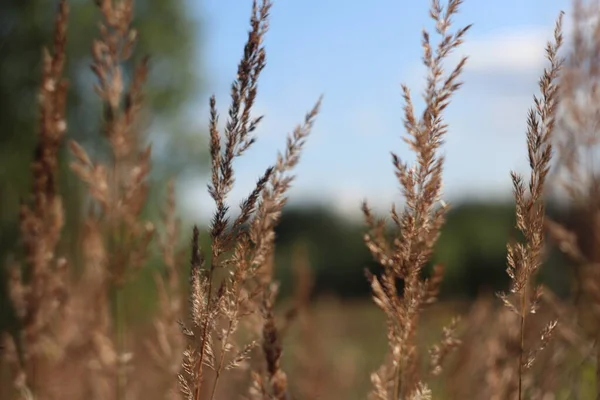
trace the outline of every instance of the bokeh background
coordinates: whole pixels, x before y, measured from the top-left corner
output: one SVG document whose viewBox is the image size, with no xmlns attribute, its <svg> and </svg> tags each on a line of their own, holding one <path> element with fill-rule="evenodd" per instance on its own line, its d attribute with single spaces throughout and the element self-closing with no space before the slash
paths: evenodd
<svg viewBox="0 0 600 400">
<path fill-rule="evenodd" d="M 376 326 L 383 320 L 371 303 L 364 268 L 376 268 L 362 238 L 365 230 L 359 203 L 366 198 L 379 214 L 387 213 L 392 202 L 402 206 L 399 185 L 394 176 L 389 153 L 393 150 L 409 162 L 412 157 L 403 141 L 401 83 L 406 83 L 417 96 L 424 84 L 424 69 L 421 64 L 420 31 L 429 24 L 427 1 L 380 0 L 369 3 L 351 0 L 277 1 L 272 10 L 270 30 L 266 38 L 267 66 L 260 81 L 256 113 L 265 114 L 255 147 L 236 163 L 237 179 L 230 201 L 233 209 L 252 188 L 257 178 L 274 161 L 278 150 L 284 148 L 286 136 L 310 109 L 320 94 L 324 94 L 323 108 L 300 161 L 290 198 L 277 231 L 277 275 L 281 282 L 283 299 L 293 290 L 292 266 L 299 243 L 305 249 L 314 277 L 314 296 L 322 314 L 334 309 L 344 322 L 336 328 L 332 318 L 322 323 L 344 332 L 335 332 L 350 357 L 359 358 L 364 325 Z M 552 36 L 553 24 L 560 10 L 570 10 L 570 0 L 508 0 L 499 2 L 466 0 L 456 21 L 457 26 L 475 23 L 455 58 L 470 55 L 463 77 L 465 83 L 448 108 L 449 133 L 445 144 L 445 200 L 453 204 L 433 261 L 444 263 L 447 272 L 442 291 L 442 305 L 448 312 L 484 293 L 506 289 L 506 242 L 515 235 L 510 171 L 527 172 L 525 133 L 526 117 L 545 61 L 544 45 Z M 193 223 L 206 227 L 214 208 L 205 188 L 209 178 L 208 139 L 208 95 L 215 93 L 224 123 L 230 85 L 246 38 L 251 1 L 234 0 L 137 0 L 136 24 L 141 34 L 135 56 L 152 55 L 144 118 L 148 141 L 153 143 L 152 193 L 146 216 L 156 218 L 170 177 L 176 180 L 178 211 L 183 223 L 182 247 L 187 245 Z M 18 206 L 28 196 L 37 117 L 36 98 L 42 46 L 47 45 L 57 1 L 43 0 L 5 0 L 0 3 L 0 263 L 19 257 Z M 69 135 L 101 158 L 106 150 L 99 131 L 102 107 L 92 89 L 94 78 L 90 68 L 89 44 L 96 33 L 97 12 L 91 0 L 73 0 L 68 37 Z M 75 240 L 84 211 L 84 191 L 67 167 L 71 155 L 64 150 L 61 185 L 69 213 L 64 248 L 76 251 Z M 151 274 L 147 272 L 129 289 L 131 320 L 144 324 L 152 313 L 155 296 Z M 542 279 L 560 296 L 568 295 L 571 277 L 560 255 L 552 253 L 542 272 Z M 578 218 L 560 206 L 560 197 L 551 197 L 550 215 L 572 227 Z M 10 329 L 13 319 L 3 288 L 0 316 L 1 329 Z M 377 360 L 355 364 L 369 372 L 378 364 Z M 378 350 L 384 350 L 383 325 L 377 334 Z M 571 21 L 566 17 L 565 31 L 568 38 Z M 160 267 L 158 259 L 149 269 Z"/>
</svg>

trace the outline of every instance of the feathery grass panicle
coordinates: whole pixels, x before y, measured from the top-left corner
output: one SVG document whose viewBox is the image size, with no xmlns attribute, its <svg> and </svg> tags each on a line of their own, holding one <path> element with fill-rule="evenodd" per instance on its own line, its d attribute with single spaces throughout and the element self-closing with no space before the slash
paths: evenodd
<svg viewBox="0 0 600 400">
<path fill-rule="evenodd" d="M 277 327 L 273 310 L 273 303 L 277 293 L 277 288 L 273 285 L 264 292 L 263 305 L 262 309 L 264 322 L 263 327 L 263 334 L 262 347 L 264 356 L 266 363 L 266 370 L 268 387 L 265 391 L 271 395 L 271 398 L 278 400 L 284 400 L 288 399 L 287 388 L 287 375 L 281 368 L 281 356 L 282 352 L 281 337 L 278 327 Z"/>
<path fill-rule="evenodd" d="M 295 177 L 289 173 L 297 164 L 307 137 L 312 130 L 321 106 L 322 98 L 321 96 L 312 108 L 305 116 L 303 123 L 297 126 L 287 138 L 285 153 L 278 153 L 277 161 L 270 177 L 269 183 L 261 193 L 261 199 L 255 216 L 251 223 L 250 234 L 250 239 L 256 246 L 256 254 L 253 264 L 261 266 L 260 276 L 263 282 L 271 282 L 273 273 L 272 257 L 275 244 L 275 227 L 279 220 L 283 208 L 287 201 L 285 194 L 289 189 Z"/>
<path fill-rule="evenodd" d="M 449 325 L 443 328 L 442 339 L 438 344 L 433 345 L 429 352 L 430 354 L 430 373 L 433 375 L 440 375 L 442 371 L 443 363 L 452 350 L 456 348 L 461 344 L 461 340 L 456 338 L 456 332 L 460 318 L 453 318 Z"/>
<path fill-rule="evenodd" d="M 416 154 L 416 164 L 409 167 L 392 152 L 392 158 L 396 176 L 401 185 L 406 204 L 404 211 L 399 214 L 393 206 L 391 216 L 396 225 L 398 234 L 391 244 L 384 238 L 384 221 L 376 221 L 366 203 L 363 204 L 363 213 L 371 232 L 365 236 L 366 243 L 374 257 L 384 268 L 382 276 L 378 278 L 368 273 L 375 302 L 386 314 L 388 326 L 389 360 L 372 378 L 375 388 L 372 396 L 379 399 L 416 398 L 427 398 L 419 385 L 418 366 L 419 359 L 415 340 L 420 311 L 427 302 L 429 291 L 439 284 L 439 277 L 430 281 L 421 279 L 421 271 L 430 258 L 444 220 L 447 207 L 441 198 L 443 159 L 438 153 L 448 126 L 443 122 L 443 112 L 448 105 L 452 95 L 461 85 L 459 77 L 466 62 L 466 57 L 461 58 L 452 71 L 445 76 L 442 64 L 449 54 L 461 44 L 470 25 L 450 33 L 451 19 L 458 11 L 462 0 L 450 0 L 444 9 L 438 0 L 431 2 L 430 15 L 436 25 L 436 32 L 442 37 L 437 47 L 433 48 L 428 31 L 422 32 L 423 62 L 428 71 L 427 83 L 424 95 L 426 106 L 420 119 L 416 118 L 410 91 L 406 85 L 402 86 L 404 101 L 404 127 L 409 135 L 403 139 Z M 402 296 L 398 295 L 397 279 L 402 279 L 404 283 Z"/>
<path fill-rule="evenodd" d="M 53 349 L 58 345 L 55 331 L 57 320 L 62 317 L 69 294 L 69 281 L 68 264 L 65 258 L 56 254 L 64 222 L 64 211 L 58 188 L 58 153 L 67 130 L 66 118 L 67 82 L 63 77 L 65 61 L 66 36 L 69 8 L 66 0 L 59 3 L 54 26 L 53 50 L 44 49 L 42 56 L 42 75 L 38 95 L 39 118 L 38 139 L 31 168 L 33 180 L 31 193 L 32 201 L 30 205 L 23 203 L 20 209 L 20 235 L 26 263 L 23 277 L 20 264 L 12 266 L 9 295 L 19 321 L 21 333 L 12 343 L 8 343 L 5 356 L 16 373 L 15 386 L 22 392 L 33 390 L 37 396 L 38 387 L 43 384 L 44 374 L 38 367 L 53 359 Z"/>
<path fill-rule="evenodd" d="M 106 296 L 100 292 L 110 292 L 114 306 L 115 324 L 114 330 L 106 323 L 96 331 L 97 362 L 104 374 L 117 379 L 117 398 L 125 397 L 126 383 L 125 366 L 132 356 L 127 350 L 123 296 L 123 285 L 145 264 L 154 232 L 154 224 L 142 220 L 141 214 L 146 203 L 148 191 L 147 179 L 150 171 L 150 145 L 140 151 L 139 116 L 143 100 L 142 88 L 148 73 L 148 59 L 144 58 L 136 67 L 130 82 L 126 82 L 124 67 L 131 57 L 137 38 L 137 32 L 132 26 L 134 5 L 133 0 L 96 0 L 102 19 L 99 25 L 100 38 L 94 41 L 92 48 L 92 70 L 99 82 L 93 86 L 102 103 L 104 111 L 103 134 L 110 145 L 110 164 L 94 162 L 88 153 L 74 141 L 69 144 L 75 158 L 70 167 L 86 185 L 94 204 L 89 213 L 88 229 L 97 231 L 102 240 L 97 242 L 98 247 L 103 247 L 106 255 L 103 265 L 86 266 L 106 269 L 106 273 L 96 272 L 96 292 L 102 299 Z M 102 302 L 96 309 L 99 321 L 109 321 L 110 311 L 107 302 Z M 117 358 L 102 356 L 110 347 Z M 99 250 L 86 247 L 86 252 Z M 83 254 L 89 260 L 95 257 Z"/>
<path fill-rule="evenodd" d="M 135 70 L 127 88 L 123 70 L 124 65 L 131 57 L 137 36 L 137 31 L 131 27 L 133 16 L 133 0 L 114 1 L 100 0 L 98 4 L 103 20 L 100 24 L 100 37 L 92 46 L 92 70 L 99 81 L 94 87 L 104 106 L 103 133 L 110 145 L 111 155 L 111 166 L 94 162 L 84 149 L 75 142 L 70 143 L 75 160 L 71 166 L 73 170 L 88 187 L 91 196 L 97 204 L 97 219 L 103 221 L 104 230 L 109 236 L 108 244 L 112 255 L 109 262 L 110 278 L 119 287 L 143 265 L 154 230 L 152 223 L 141 221 L 140 216 L 147 198 L 148 185 L 146 181 L 150 171 L 150 145 L 141 150 L 138 115 L 143 103 L 142 87 L 148 74 L 148 58 L 144 58 Z"/>
<path fill-rule="evenodd" d="M 271 4 L 268 0 L 259 4 L 253 1 L 249 32 L 242 59 L 238 65 L 237 77 L 231 88 L 231 104 L 224 134 L 224 148 L 218 126 L 218 114 L 214 95 L 210 100 L 210 129 L 211 181 L 208 190 L 216 205 L 216 209 L 210 225 L 211 253 L 208 267 L 204 269 L 203 257 L 197 243 L 199 236 L 198 229 L 194 228 L 192 257 L 190 302 L 191 306 L 190 325 L 183 330 L 191 341 L 184 355 L 183 372 L 180 376 L 181 390 L 187 398 L 196 400 L 201 397 L 202 386 L 205 380 L 204 372 L 205 366 L 216 372 L 211 397 L 214 397 L 219 379 L 224 366 L 224 355 L 234 349 L 229 337 L 237 327 L 237 313 L 240 303 L 237 289 L 245 269 L 238 250 L 231 254 L 238 241 L 244 241 L 243 247 L 247 248 L 250 244 L 244 239 L 241 228 L 247 222 L 255 208 L 259 193 L 266 184 L 272 172 L 272 168 L 267 169 L 248 198 L 242 203 L 240 215 L 231 223 L 228 216 L 229 209 L 226 201 L 234 182 L 233 161 L 252 145 L 254 139 L 251 135 L 262 118 L 251 118 L 251 109 L 256 97 L 258 78 L 265 65 L 266 55 L 262 42 L 268 27 L 268 20 Z M 225 280 L 217 287 L 215 270 L 233 265 L 231 285 Z M 227 321 L 226 333 L 222 334 L 219 325 L 222 319 Z M 220 355 L 214 339 L 221 342 Z"/>
<path fill-rule="evenodd" d="M 285 195 L 295 177 L 289 173 L 299 161 L 300 154 L 306 139 L 312 129 L 323 98 L 319 98 L 313 108 L 307 113 L 303 124 L 297 126 L 287 138 L 287 144 L 285 154 L 278 154 L 276 166 L 268 184 L 261 193 L 261 199 L 254 217 L 251 222 L 249 236 L 254 248 L 251 264 L 257 271 L 256 285 L 249 290 L 249 295 L 252 299 L 262 293 L 263 298 L 260 308 L 262 316 L 262 345 L 266 363 L 266 378 L 259 373 L 253 373 L 253 387 L 250 395 L 256 398 L 257 393 L 269 393 L 274 399 L 283 400 L 289 398 L 289 393 L 286 374 L 280 367 L 282 332 L 286 327 L 281 328 L 277 327 L 273 308 L 276 295 L 274 276 L 275 228 L 287 199 Z"/>
<path fill-rule="evenodd" d="M 208 190 L 217 207 L 210 225 L 211 251 L 208 265 L 205 269 L 200 261 L 203 257 L 197 243 L 198 231 L 194 230 L 191 279 L 192 289 L 190 295 L 191 309 L 190 322 L 182 328 L 190 341 L 184 355 L 183 372 L 180 376 L 181 390 L 188 399 L 199 399 L 202 395 L 206 367 L 215 374 L 207 393 L 210 399 L 215 397 L 221 376 L 227 370 L 238 367 L 248 359 L 250 352 L 257 342 L 253 340 L 239 347 L 234 338 L 241 320 L 257 310 L 256 303 L 270 280 L 258 279 L 263 269 L 272 270 L 269 266 L 274 244 L 274 228 L 285 201 L 285 194 L 293 178 L 285 174 L 296 165 L 306 137 L 312 128 L 321 100 L 306 116 L 304 125 L 298 127 L 289 138 L 286 155 L 279 155 L 276 165 L 268 168 L 258 180 L 254 189 L 240 205 L 240 214 L 230 221 L 227 199 L 235 181 L 233 161 L 251 147 L 255 140 L 253 134 L 263 117 L 251 116 L 258 89 L 258 80 L 266 62 L 263 38 L 268 29 L 270 1 L 266 0 L 259 3 L 254 0 L 250 20 L 250 29 L 242 58 L 238 66 L 237 77 L 231 87 L 231 103 L 223 139 L 218 128 L 218 116 L 215 96 L 210 99 L 210 130 L 211 180 Z M 219 270 L 225 270 L 220 279 Z M 268 309 L 264 315 L 272 315 Z"/>
<path fill-rule="evenodd" d="M 518 304 L 514 303 L 507 294 L 499 294 L 507 307 L 518 314 L 520 321 L 520 347 L 518 361 L 518 399 L 523 397 L 523 377 L 526 369 L 531 367 L 537 351 L 544 347 L 557 322 L 552 320 L 541 334 L 541 343 L 538 348 L 532 348 L 529 357 L 525 353 L 525 336 L 527 315 L 536 313 L 542 291 L 540 286 L 535 286 L 535 277 L 542 264 L 544 241 L 544 226 L 545 206 L 543 197 L 546 178 L 549 171 L 552 152 L 551 136 L 554 129 L 558 103 L 558 80 L 562 59 L 557 55 L 563 41 L 562 32 L 562 12 L 556 23 L 554 34 L 554 43 L 547 43 L 546 53 L 550 66 L 544 72 L 539 81 L 541 97 L 534 97 L 534 106 L 529 111 L 527 127 L 528 160 L 531 168 L 529 181 L 526 188 L 523 178 L 514 172 L 511 173 L 515 195 L 517 227 L 524 237 L 524 243 L 513 243 L 508 245 L 507 271 L 511 279 L 511 293 L 518 297 Z"/>
</svg>

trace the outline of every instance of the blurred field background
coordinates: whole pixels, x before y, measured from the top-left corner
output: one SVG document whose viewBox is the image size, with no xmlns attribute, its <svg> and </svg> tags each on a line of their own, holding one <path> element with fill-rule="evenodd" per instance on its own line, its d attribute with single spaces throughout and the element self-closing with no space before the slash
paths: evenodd
<svg viewBox="0 0 600 400">
<path fill-rule="evenodd" d="M 400 81 L 419 91 L 424 72 L 420 65 L 419 35 L 429 2 L 379 1 L 371 7 L 360 1 L 276 1 L 266 45 L 269 54 L 255 112 L 267 114 L 254 149 L 235 166 L 239 172 L 230 205 L 236 206 L 285 142 L 285 137 L 320 93 L 326 94 L 322 111 L 296 173 L 297 177 L 276 232 L 276 278 L 281 281 L 280 308 L 283 314 L 295 290 L 294 264 L 301 258 L 312 272 L 311 318 L 320 331 L 309 340 L 316 347 L 305 351 L 294 343 L 306 343 L 301 321 L 291 327 L 283 355 L 289 375 L 307 376 L 298 354 L 321 359 L 325 384 L 336 387 L 335 399 L 362 399 L 370 389 L 369 376 L 381 362 L 387 347 L 384 316 L 374 305 L 364 269 L 378 270 L 362 238 L 366 230 L 360 214 L 360 202 L 367 197 L 380 215 L 386 213 L 392 202 L 400 200 L 398 184 L 390 168 L 390 149 L 411 160 L 402 142 Z M 444 175 L 445 198 L 452 206 L 430 266 L 441 263 L 447 268 L 438 304 L 426 311 L 419 341 L 430 344 L 439 339 L 441 327 L 455 314 L 470 315 L 487 306 L 495 292 L 507 290 L 506 243 L 517 236 L 509 170 L 527 171 L 525 136 L 527 110 L 544 62 L 544 44 L 551 36 L 553 23 L 559 10 L 570 10 L 570 0 L 466 1 L 456 24 L 475 23 L 461 54 L 470 56 L 463 78 L 466 83 L 451 104 L 447 119 L 450 129 L 444 149 L 447 160 Z M 158 219 L 168 179 L 175 178 L 178 216 L 182 219 L 180 248 L 188 254 L 192 225 L 207 226 L 214 208 L 205 190 L 209 177 L 208 134 L 208 93 L 216 93 L 217 103 L 226 104 L 230 83 L 246 36 L 249 2 L 233 1 L 137 0 L 135 23 L 141 34 L 133 59 L 151 54 L 146 104 L 141 117 L 147 134 L 144 140 L 153 144 L 153 170 L 145 218 Z M 0 3 L 0 261 L 6 266 L 19 257 L 19 205 L 28 195 L 31 186 L 30 165 L 35 147 L 37 119 L 36 96 L 39 85 L 40 49 L 49 41 L 56 0 L 8 1 Z M 92 1 L 74 0 L 71 5 L 66 76 L 71 85 L 68 98 L 68 136 L 82 143 L 96 158 L 106 157 L 107 147 L 98 139 L 103 107 L 92 91 L 89 48 L 96 31 L 97 12 Z M 158 299 L 152 274 L 163 266 L 155 251 L 138 278 L 125 286 L 126 322 L 133 338 L 150 330 Z M 61 191 L 68 214 L 60 249 L 77 258 L 86 206 L 85 188 L 66 167 L 72 156 L 61 148 Z M 540 279 L 561 299 L 571 296 L 574 278 L 565 258 L 555 248 L 549 248 Z M 582 230 L 585 218 L 567 208 L 560 196 L 549 193 L 549 216 L 575 231 Z M 13 333 L 17 324 L 7 294 L 8 275 L 3 268 L 0 295 L 0 330 Z M 0 399 L 9 395 L 8 371 L 3 368 Z M 583 378 L 581 384 L 584 394 L 595 382 Z M 201 229 L 202 241 L 208 246 L 207 229 Z M 187 261 L 182 278 L 187 282 Z M 569 35 L 570 21 L 564 30 Z"/>
</svg>

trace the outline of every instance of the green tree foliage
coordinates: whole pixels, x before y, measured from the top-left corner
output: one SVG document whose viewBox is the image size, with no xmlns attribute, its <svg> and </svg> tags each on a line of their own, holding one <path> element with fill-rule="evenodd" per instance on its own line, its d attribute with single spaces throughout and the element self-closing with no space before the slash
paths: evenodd
<svg viewBox="0 0 600 400">
<path fill-rule="evenodd" d="M 443 263 L 445 270 L 441 296 L 446 297 L 473 298 L 482 291 L 494 292 L 507 289 L 509 281 L 506 272 L 506 244 L 508 240 L 518 239 L 518 232 L 515 228 L 514 203 L 485 203 L 460 203 L 451 208 L 434 253 L 433 263 Z M 363 224 L 341 219 L 329 210 L 321 208 L 292 209 L 284 212 L 277 230 L 277 273 L 282 282 L 282 291 L 289 293 L 293 285 L 291 271 L 294 244 L 300 241 L 306 245 L 315 280 L 314 290 L 318 293 L 332 293 L 344 296 L 370 296 L 370 289 L 364 274 L 364 268 L 377 272 L 376 266 L 362 239 L 366 229 Z M 550 246 L 539 278 L 556 293 L 564 296 L 569 293 L 571 272 L 569 266 L 557 250 Z M 578 221 L 565 215 L 566 211 L 552 206 L 547 210 L 553 217 L 574 227 Z M 425 273 L 429 273 L 431 264 Z"/>
<path fill-rule="evenodd" d="M 282 282 L 282 292 L 290 292 L 294 284 L 292 277 L 292 268 L 294 252 L 294 246 L 300 242 L 306 245 L 309 260 L 315 280 L 313 289 L 317 293 L 330 293 L 342 296 L 365 296 L 369 293 L 370 287 L 364 272 L 367 267 L 372 271 L 379 269 L 363 241 L 365 229 L 362 223 L 345 220 L 337 216 L 327 209 L 315 207 L 284 210 L 279 224 L 276 229 L 277 241 L 276 253 L 277 261 L 277 273 Z"/>
<path fill-rule="evenodd" d="M 181 172 L 185 168 L 202 166 L 200 157 L 204 147 L 198 134 L 192 135 L 191 128 L 183 119 L 183 108 L 191 99 L 191 95 L 199 95 L 201 66 L 197 55 L 199 22 L 192 17 L 190 6 L 183 0 L 137 0 L 134 24 L 140 33 L 134 59 L 138 60 L 148 54 L 151 58 L 149 80 L 145 87 L 146 99 L 145 125 L 154 145 L 154 174 L 161 177 Z M 40 76 L 42 48 L 51 45 L 53 21 L 58 1 L 52 0 L 5 0 L 0 3 L 0 229 L 0 249 L 3 253 L 14 245 L 16 217 L 19 201 L 26 198 L 30 186 L 29 167 L 36 138 L 37 118 L 37 92 Z M 103 139 L 100 133 L 102 106 L 93 90 L 95 80 L 90 68 L 90 53 L 92 40 L 98 35 L 98 10 L 93 0 L 73 0 L 69 2 L 71 11 L 69 20 L 66 76 L 70 84 L 68 100 L 68 138 L 77 140 L 88 148 L 101 153 L 103 149 Z M 61 185 L 70 205 L 74 207 L 73 182 L 66 173 Z"/>
</svg>

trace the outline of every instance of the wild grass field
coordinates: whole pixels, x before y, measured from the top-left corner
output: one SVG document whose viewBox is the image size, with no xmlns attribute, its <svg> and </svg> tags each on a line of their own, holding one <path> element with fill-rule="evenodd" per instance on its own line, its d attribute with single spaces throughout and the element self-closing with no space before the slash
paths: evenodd
<svg viewBox="0 0 600 400">
<path fill-rule="evenodd" d="M 539 93 L 535 93 L 522 131 L 530 170 L 524 177 L 512 172 L 515 231 L 506 244 L 506 272 L 510 285 L 501 292 L 481 290 L 476 299 L 439 300 L 445 269 L 443 254 L 434 255 L 451 206 L 443 199 L 444 139 L 454 131 L 445 121 L 445 111 L 462 84 L 461 77 L 469 56 L 461 53 L 471 25 L 455 27 L 452 20 L 460 11 L 462 0 L 430 0 L 430 29 L 421 32 L 422 61 L 427 71 L 422 87 L 401 86 L 404 144 L 415 157 L 409 164 L 392 152 L 390 165 L 399 185 L 399 199 L 384 218 L 368 206 L 377 193 L 364 193 L 362 242 L 377 266 L 364 271 L 372 300 L 342 299 L 333 295 L 314 295 L 315 274 L 305 241 L 295 242 L 288 271 L 291 293 L 281 297 L 276 234 L 296 167 L 326 98 L 316 98 L 270 167 L 265 170 L 241 204 L 230 204 L 231 190 L 237 183 L 236 160 L 252 150 L 263 118 L 255 113 L 261 75 L 268 59 L 263 39 L 268 34 L 271 0 L 253 0 L 247 38 L 230 91 L 230 104 L 225 108 L 210 96 L 208 191 L 215 205 L 211 224 L 183 230 L 173 182 L 151 182 L 166 194 L 158 210 L 148 214 L 152 149 L 143 140 L 144 85 L 152 65 L 146 57 L 134 56 L 138 36 L 132 0 L 96 0 L 99 21 L 97 37 L 91 45 L 91 68 L 97 80 L 92 88 L 103 106 L 101 135 L 110 152 L 106 158 L 70 138 L 66 115 L 69 84 L 64 76 L 70 2 L 60 0 L 52 34 L 43 55 L 38 100 L 37 146 L 31 149 L 32 190 L 19 209 L 19 244 L 5 268 L 11 330 L 3 331 L 0 397 L 4 399 L 297 399 L 600 399 L 600 207 L 594 157 L 596 153 L 600 72 L 600 3 L 575 1 L 568 15 L 573 24 L 568 46 L 563 46 L 563 13 L 558 11 L 554 28 L 549 27 L 545 69 L 539 71 Z M 65 148 L 70 152 L 70 169 L 85 189 L 85 211 L 69 209 L 62 201 L 58 156 Z M 556 293 L 540 280 L 540 272 L 556 251 L 563 253 L 561 268 L 568 269 L 568 293 Z M 571 227 L 550 217 L 547 207 L 551 193 L 558 193 L 562 205 L 580 218 Z M 72 233 L 66 220 L 82 222 Z"/>
</svg>

